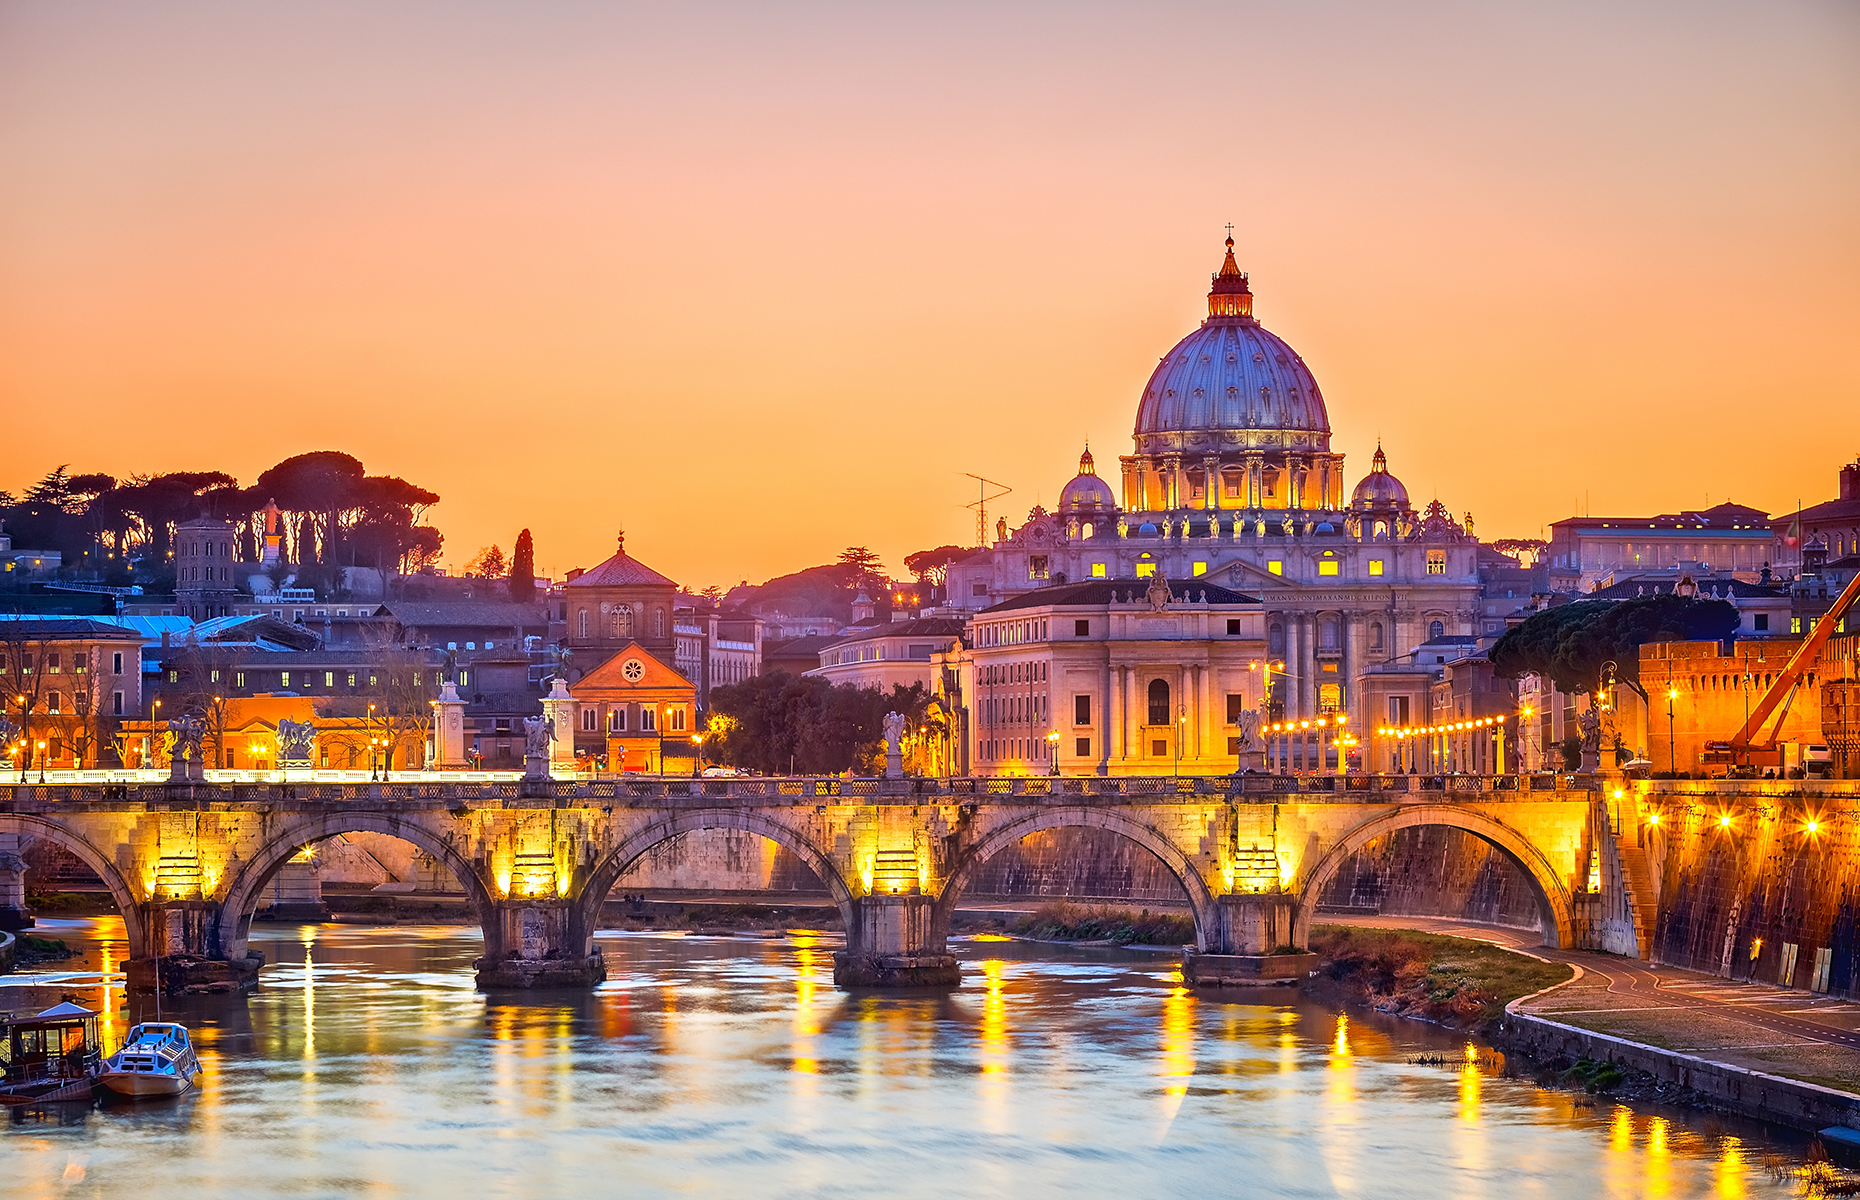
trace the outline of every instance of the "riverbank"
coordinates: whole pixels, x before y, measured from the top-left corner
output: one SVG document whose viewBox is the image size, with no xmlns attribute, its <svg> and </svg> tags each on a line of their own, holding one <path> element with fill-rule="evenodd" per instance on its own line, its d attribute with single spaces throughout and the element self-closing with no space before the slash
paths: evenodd
<svg viewBox="0 0 1860 1200">
<path fill-rule="evenodd" d="M 1311 929 L 1310 948 L 1323 959 L 1316 976 L 1306 981 L 1306 990 L 1318 998 L 1370 1007 L 1377 1011 L 1459 1029 L 1487 1038 L 1497 1032 L 1510 1002 L 1569 981 L 1577 974 L 1569 965 L 1545 962 L 1489 943 L 1406 929 L 1363 928 L 1343 925 L 1316 925 Z"/>
</svg>

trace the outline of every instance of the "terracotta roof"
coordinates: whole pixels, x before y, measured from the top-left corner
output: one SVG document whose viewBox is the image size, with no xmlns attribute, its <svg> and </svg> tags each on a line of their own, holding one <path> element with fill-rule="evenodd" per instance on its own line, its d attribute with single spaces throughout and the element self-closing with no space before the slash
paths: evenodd
<svg viewBox="0 0 1860 1200">
<path fill-rule="evenodd" d="M 658 586 L 677 587 L 674 582 L 621 551 L 569 582 L 568 587 Z"/>
</svg>

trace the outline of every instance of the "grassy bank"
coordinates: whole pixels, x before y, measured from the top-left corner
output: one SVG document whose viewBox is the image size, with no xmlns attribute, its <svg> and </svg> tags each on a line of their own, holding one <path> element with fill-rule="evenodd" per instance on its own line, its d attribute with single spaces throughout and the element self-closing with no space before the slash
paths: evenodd
<svg viewBox="0 0 1860 1200">
<path fill-rule="evenodd" d="M 1345 1000 L 1367 1004 L 1383 1012 L 1464 1027 L 1481 1027 L 1498 1021 L 1509 1001 L 1571 979 L 1573 971 L 1568 965 L 1543 962 L 1484 942 L 1407 930 L 1320 925 L 1311 930 L 1310 948 L 1325 959 L 1319 976 Z"/>
<path fill-rule="evenodd" d="M 1176 946 L 1195 943 L 1194 919 L 1187 914 L 1153 913 L 1146 909 L 1135 911 L 1103 905 L 1089 906 L 1057 903 L 1044 906 L 1014 921 L 1008 926 L 1009 932 L 1021 936 L 1052 941 L 1104 942 L 1120 945 L 1138 944 Z"/>
</svg>

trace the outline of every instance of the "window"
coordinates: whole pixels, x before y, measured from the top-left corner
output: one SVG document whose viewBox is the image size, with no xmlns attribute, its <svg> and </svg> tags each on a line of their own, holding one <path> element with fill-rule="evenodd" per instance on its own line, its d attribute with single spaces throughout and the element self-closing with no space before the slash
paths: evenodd
<svg viewBox="0 0 1860 1200">
<path fill-rule="evenodd" d="M 1435 620 L 1429 624 L 1429 640 L 1432 641 L 1438 640 L 1444 636 L 1444 626 L 1441 621 Z"/>
<path fill-rule="evenodd" d="M 1153 577 L 1156 572 L 1156 565 L 1153 561 L 1149 562 L 1145 562 L 1139 561 L 1136 566 L 1136 577 L 1140 579 Z"/>
<path fill-rule="evenodd" d="M 289 688 L 291 675 L 290 671 L 280 671 L 280 686 L 284 688 Z"/>
<path fill-rule="evenodd" d="M 120 691 L 115 691 L 112 697 L 112 715 L 121 717 L 124 713 L 124 693 Z"/>
<path fill-rule="evenodd" d="M 54 690 L 49 693 L 48 702 L 48 712 L 54 715 L 58 715 L 62 713 L 62 696 L 58 691 Z"/>
<path fill-rule="evenodd" d="M 634 615 L 630 606 L 620 605 L 610 614 L 609 633 L 610 637 L 631 637 L 633 632 L 633 621 Z"/>
<path fill-rule="evenodd" d="M 1388 702 L 1389 723 L 1397 727 L 1406 727 L 1409 722 L 1409 706 L 1410 698 L 1406 696 L 1389 696 Z"/>
<path fill-rule="evenodd" d="M 170 670 L 168 673 L 168 683 L 178 683 L 178 670 Z"/>
<path fill-rule="evenodd" d="M 1318 572 L 1320 576 L 1338 576 L 1340 572 L 1340 562 L 1334 558 L 1326 556 L 1318 562 Z"/>
<path fill-rule="evenodd" d="M 1029 557 L 1029 579 L 1034 580 L 1044 580 L 1049 577 L 1048 556 L 1042 555 L 1035 555 Z"/>
<path fill-rule="evenodd" d="M 234 681 L 234 686 L 239 689 L 243 689 L 246 685 L 244 672 L 235 672 Z"/>
<path fill-rule="evenodd" d="M 113 667 L 112 674 L 119 675 L 123 674 L 123 654 L 119 652 L 114 654 L 112 659 Z"/>
<path fill-rule="evenodd" d="M 332 671 L 325 671 L 323 683 L 324 687 L 333 688 L 335 685 L 335 673 Z M 415 682 L 417 686 L 419 681 L 416 674 Z"/>
<path fill-rule="evenodd" d="M 610 732 L 627 732 L 627 709 L 623 706 L 611 710 L 609 714 L 609 723 L 608 727 Z"/>
<path fill-rule="evenodd" d="M 1429 550 L 1427 554 L 1426 567 L 1426 575 L 1444 575 L 1446 571 L 1446 550 Z"/>
<path fill-rule="evenodd" d="M 654 635 L 661 638 L 665 636 L 665 609 L 655 609 L 654 616 Z"/>
<path fill-rule="evenodd" d="M 469 683 L 469 671 L 462 669 L 458 672 L 458 684 L 466 687 Z M 374 682 L 374 677 L 370 675 L 370 683 L 372 687 Z"/>
<path fill-rule="evenodd" d="M 1100 562 L 1091 564 L 1091 576 L 1094 578 L 1107 578 L 1107 564 Z"/>
<path fill-rule="evenodd" d="M 585 639 L 588 635 L 588 614 L 587 609 L 583 608 L 578 610 L 578 636 Z"/>
<path fill-rule="evenodd" d="M 671 708 L 669 715 L 670 719 L 670 728 L 674 731 L 683 731 L 686 727 L 686 712 L 683 706 Z"/>
<path fill-rule="evenodd" d="M 1091 755 L 1091 739 L 1088 737 L 1080 737 L 1075 740 L 1075 752 L 1078 757 L 1087 758 Z"/>
<path fill-rule="evenodd" d="M 598 712 L 590 706 L 581 710 L 581 730 L 589 732 L 597 731 Z"/>
<path fill-rule="evenodd" d="M 1239 694 L 1226 694 L 1226 724 L 1237 724 L 1245 709 L 1244 696 Z"/>
<path fill-rule="evenodd" d="M 1090 633 L 1090 623 L 1088 619 L 1077 619 L 1075 622 L 1075 637 L 1088 637 Z"/>
<path fill-rule="evenodd" d="M 210 678 L 210 683 L 219 684 L 221 677 L 221 672 L 217 669 L 213 669 L 209 672 Z"/>
<path fill-rule="evenodd" d="M 1369 560 L 1368 565 L 1368 575 L 1378 577 L 1384 575 L 1384 560 L 1378 558 Z"/>
<path fill-rule="evenodd" d="M 1790 633 L 1798 635 L 1802 633 L 1802 618 L 1798 617 L 1791 617 L 1791 626 Z"/>
<path fill-rule="evenodd" d="M 1342 700 L 1342 684 L 1326 683 L 1319 686 L 1319 705 L 1320 711 L 1328 713 L 1340 711 Z"/>
<path fill-rule="evenodd" d="M 1769 614 L 1760 614 L 1754 614 L 1753 623 L 1755 631 L 1769 631 Z"/>
<path fill-rule="evenodd" d="M 53 651 L 46 656 L 47 670 L 48 674 L 57 674 L 61 673 L 61 652 Z"/>
<path fill-rule="evenodd" d="M 650 705 L 642 705 L 640 712 L 640 731 L 649 733 L 656 731 L 656 709 Z"/>
<path fill-rule="evenodd" d="M 1242 631 L 1241 628 L 1241 620 L 1237 618 L 1228 618 L 1226 622 L 1226 630 L 1227 636 L 1240 636 Z"/>
<path fill-rule="evenodd" d="M 1074 701 L 1074 725 L 1089 726 L 1091 722 L 1091 696 L 1087 694 L 1077 694 Z"/>
<path fill-rule="evenodd" d="M 986 582 L 975 582 L 971 584 L 971 595 L 975 597 L 986 597 L 988 594 L 988 587 Z"/>
<path fill-rule="evenodd" d="M 1166 739 L 1154 739 L 1151 743 L 1152 756 L 1157 757 L 1168 757 L 1168 743 Z"/>
<path fill-rule="evenodd" d="M 1192 571 L 1192 575 L 1196 577 L 1202 576 L 1206 574 L 1208 564 L 1204 561 L 1197 561 L 1193 563 Z"/>
<path fill-rule="evenodd" d="M 1268 564 L 1269 573 L 1275 576 L 1282 576 L 1284 572 L 1283 567 L 1283 562 L 1279 560 L 1271 560 Z"/>
<path fill-rule="evenodd" d="M 1147 691 L 1148 725 L 1161 726 L 1170 724 L 1172 719 L 1169 684 L 1164 679 L 1153 679 L 1148 686 Z"/>
</svg>

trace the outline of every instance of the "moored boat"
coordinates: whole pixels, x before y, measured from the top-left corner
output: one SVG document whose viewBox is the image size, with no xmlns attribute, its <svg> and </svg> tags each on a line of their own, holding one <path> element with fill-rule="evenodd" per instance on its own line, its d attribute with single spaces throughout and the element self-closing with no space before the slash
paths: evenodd
<svg viewBox="0 0 1860 1200">
<path fill-rule="evenodd" d="M 88 1101 L 93 1094 L 101 1059 L 96 1026 L 97 1013 L 65 1001 L 32 1016 L 8 1019 L 0 1027 L 0 1105 L 19 1106 L 62 1101 Z"/>
<path fill-rule="evenodd" d="M 104 1061 L 97 1081 L 116 1094 L 135 1097 L 176 1096 L 192 1087 L 201 1070 L 186 1028 L 176 1023 L 148 1022 L 132 1027 L 122 1046 Z"/>
</svg>

